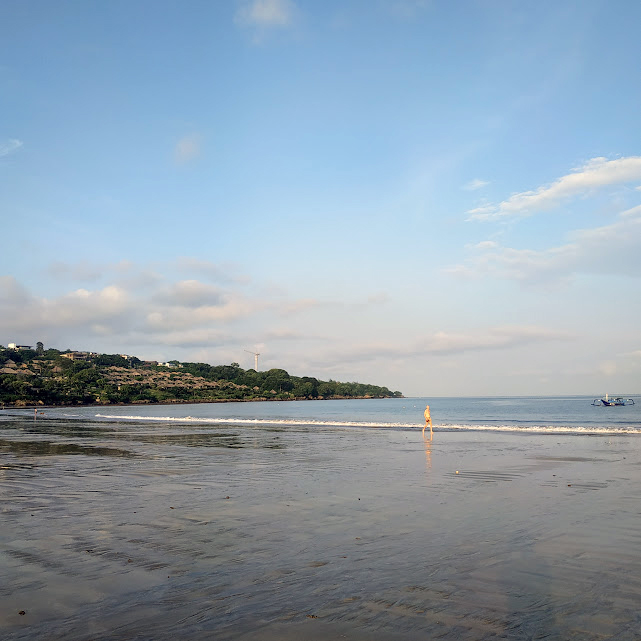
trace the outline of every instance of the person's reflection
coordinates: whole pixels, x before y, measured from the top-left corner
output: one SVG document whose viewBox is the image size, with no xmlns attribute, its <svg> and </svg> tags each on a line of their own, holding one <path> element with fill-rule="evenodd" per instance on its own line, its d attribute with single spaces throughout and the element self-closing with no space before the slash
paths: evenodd
<svg viewBox="0 0 641 641">
<path fill-rule="evenodd" d="M 428 476 L 431 470 L 432 459 L 432 447 L 433 435 L 431 432 L 428 437 L 424 432 L 423 437 L 425 451 L 426 463 L 426 472 Z"/>
</svg>

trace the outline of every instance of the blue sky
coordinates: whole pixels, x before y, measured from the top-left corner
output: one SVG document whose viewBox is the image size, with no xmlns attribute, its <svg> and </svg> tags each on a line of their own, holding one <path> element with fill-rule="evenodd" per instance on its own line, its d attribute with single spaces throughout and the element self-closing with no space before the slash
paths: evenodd
<svg viewBox="0 0 641 641">
<path fill-rule="evenodd" d="M 293 374 L 379 384 L 416 396 L 468 395 L 640 393 L 641 387 L 641 142 L 640 3 L 630 1 L 530 2 L 407 0 L 332 1 L 290 0 L 51 2 L 10 0 L 0 6 L 0 218 L 3 240 L 0 255 L 0 345 L 12 342 L 137 355 L 142 358 L 192 360 L 253 366 L 251 351 L 259 351 L 259 369 L 281 367 Z"/>
</svg>

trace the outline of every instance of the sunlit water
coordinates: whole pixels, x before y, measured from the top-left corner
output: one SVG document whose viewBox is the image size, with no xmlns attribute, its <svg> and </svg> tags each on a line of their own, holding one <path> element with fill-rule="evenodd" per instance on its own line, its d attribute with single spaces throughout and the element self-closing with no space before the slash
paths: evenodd
<svg viewBox="0 0 641 641">
<path fill-rule="evenodd" d="M 228 639 L 285 638 L 369 638 L 374 635 L 432 639 L 638 639 L 641 628 L 641 441 L 636 407 L 598 408 L 548 399 L 433 399 L 430 403 L 437 428 L 431 441 L 419 429 L 424 399 L 395 399 L 388 401 L 230 404 L 69 410 L 48 410 L 36 419 L 14 411 L 0 421 L 0 638 L 5 639 Z"/>
</svg>

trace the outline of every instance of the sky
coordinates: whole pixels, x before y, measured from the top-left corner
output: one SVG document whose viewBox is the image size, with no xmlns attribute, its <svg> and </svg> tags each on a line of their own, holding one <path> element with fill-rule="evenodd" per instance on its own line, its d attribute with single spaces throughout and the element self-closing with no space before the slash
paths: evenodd
<svg viewBox="0 0 641 641">
<path fill-rule="evenodd" d="M 641 394 L 641 108 L 641 2 L 621 0 L 534 1 L 450 0 L 109 0 L 5 0 L 0 9 L 0 342 L 133 355 L 143 359 L 192 361 L 253 367 L 256 352 L 260 369 L 283 368 L 293 375 L 383 385 L 409 396 Z"/>
</svg>

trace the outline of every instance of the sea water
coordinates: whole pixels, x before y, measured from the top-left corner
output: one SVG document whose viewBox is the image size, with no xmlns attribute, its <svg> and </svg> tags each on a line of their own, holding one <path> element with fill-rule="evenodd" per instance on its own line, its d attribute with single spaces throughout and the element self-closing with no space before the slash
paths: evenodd
<svg viewBox="0 0 641 641">
<path fill-rule="evenodd" d="M 130 421 L 258 426 L 264 425 L 365 427 L 388 429 L 414 429 L 422 426 L 424 406 L 429 403 L 435 430 L 489 430 L 564 433 L 612 433 L 641 432 L 641 403 L 614 407 L 594 406 L 592 397 L 568 396 L 564 397 L 513 397 L 421 398 L 252 402 L 194 404 L 178 405 L 146 405 L 111 407 L 58 408 L 44 410 L 45 416 L 50 418 L 120 422 Z M 29 415 L 29 411 L 5 410 L 5 416 Z"/>
</svg>

